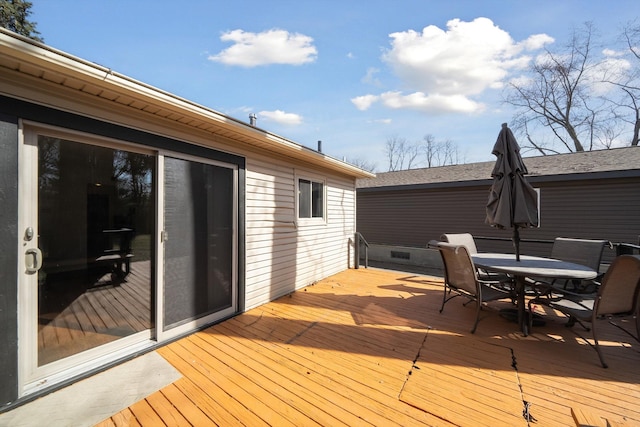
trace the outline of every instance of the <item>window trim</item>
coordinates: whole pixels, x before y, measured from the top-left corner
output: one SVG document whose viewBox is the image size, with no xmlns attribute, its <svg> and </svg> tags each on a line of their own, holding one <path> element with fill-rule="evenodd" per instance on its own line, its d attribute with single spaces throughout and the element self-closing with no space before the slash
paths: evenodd
<svg viewBox="0 0 640 427">
<path fill-rule="evenodd" d="M 327 223 L 327 182 L 326 178 L 305 174 L 295 174 L 295 219 L 297 224 L 304 225 L 318 225 Z M 322 185 L 322 217 L 300 217 L 300 181 L 309 181 L 312 187 L 314 183 Z M 310 196 L 310 201 L 312 204 L 312 199 Z M 314 209 L 310 206 L 311 211 Z"/>
</svg>

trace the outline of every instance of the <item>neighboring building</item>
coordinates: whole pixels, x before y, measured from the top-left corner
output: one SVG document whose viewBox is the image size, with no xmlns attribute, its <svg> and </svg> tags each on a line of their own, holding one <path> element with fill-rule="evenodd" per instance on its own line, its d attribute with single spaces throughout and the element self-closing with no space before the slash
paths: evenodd
<svg viewBox="0 0 640 427">
<path fill-rule="evenodd" d="M 476 236 L 508 239 L 512 237 L 512 229 L 499 230 L 486 224 L 486 205 L 492 181 L 490 177 L 495 161 L 381 173 L 377 177 L 357 180 L 357 229 L 371 244 L 423 248 L 432 239 L 438 240 L 442 233 L 469 232 Z M 640 234 L 640 146 L 607 150 L 523 158 L 529 173 L 527 180 L 536 188 L 540 188 L 540 227 L 520 230 L 521 239 L 542 240 L 550 241 L 557 237 L 594 238 L 637 245 Z M 514 250 L 511 242 L 480 240 L 476 243 L 481 251 L 508 252 Z M 533 255 L 548 255 L 551 247 L 548 243 L 522 242 L 521 252 Z M 604 261 L 608 262 L 616 251 L 605 250 Z"/>
<path fill-rule="evenodd" d="M 0 268 L 0 411 L 36 396 L 220 320 L 265 303 L 353 265 L 353 238 L 356 212 L 355 179 L 374 175 L 301 145 L 141 83 L 102 67 L 0 29 Z"/>
</svg>

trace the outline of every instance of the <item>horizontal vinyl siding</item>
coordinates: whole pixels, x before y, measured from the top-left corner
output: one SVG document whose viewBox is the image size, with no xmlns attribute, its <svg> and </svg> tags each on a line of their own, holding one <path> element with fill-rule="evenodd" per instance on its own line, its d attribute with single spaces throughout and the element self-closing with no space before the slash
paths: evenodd
<svg viewBox="0 0 640 427">
<path fill-rule="evenodd" d="M 476 236 L 511 238 L 513 234 L 512 229 L 497 229 L 485 224 L 486 213 L 485 208 L 488 198 L 488 186 L 470 186 L 444 189 L 358 192 L 357 228 L 370 243 L 417 247 L 423 247 L 432 239 L 438 239 L 442 233 L 470 232 Z M 541 189 L 541 228 L 520 229 L 520 239 L 552 240 L 558 237 L 567 237 L 609 240 L 613 242 L 624 242 L 637 244 L 640 233 L 640 179 L 635 178 L 533 183 Z M 550 243 L 536 243 L 522 242 L 520 251 L 527 254 L 549 256 L 551 247 Z M 512 252 L 513 243 L 478 240 L 477 245 L 480 251 Z M 610 249 L 605 249 L 603 261 L 608 263 L 616 253 Z"/>
<path fill-rule="evenodd" d="M 429 190 L 378 192 L 358 192 L 357 229 L 369 243 L 397 245 L 415 247 L 424 247 L 431 239 L 438 239 L 442 233 L 469 230 L 471 226 L 477 231 L 491 228 L 483 223 L 486 215 L 485 208 L 488 192 L 487 188 L 476 188 L 459 188 L 454 192 L 447 190 Z"/>
<path fill-rule="evenodd" d="M 288 164 L 252 154 L 247 160 L 246 207 L 246 309 L 252 308 L 348 268 L 350 250 L 349 241 L 355 230 L 355 183 L 350 179 L 332 176 L 317 170 L 297 169 Z M 327 217 L 325 223 L 310 225 L 299 224 L 296 220 L 295 178 L 299 175 L 326 178 L 326 207 Z"/>
<path fill-rule="evenodd" d="M 576 182 L 566 183 L 551 183 L 542 187 L 541 204 L 541 222 L 540 235 L 545 239 L 552 239 L 556 237 L 570 237 L 598 239 L 604 239 L 614 242 L 623 242 L 637 244 L 640 233 L 640 179 L 617 179 L 588 181 L 581 183 Z M 604 259 L 608 263 L 616 252 L 605 248 Z"/>
</svg>

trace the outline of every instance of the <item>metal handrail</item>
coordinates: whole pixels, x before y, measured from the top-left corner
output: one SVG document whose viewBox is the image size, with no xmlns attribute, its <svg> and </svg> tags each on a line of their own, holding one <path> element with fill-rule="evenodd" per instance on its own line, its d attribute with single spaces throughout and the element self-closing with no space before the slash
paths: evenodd
<svg viewBox="0 0 640 427">
<path fill-rule="evenodd" d="M 368 268 L 368 252 L 369 244 L 360 232 L 354 232 L 355 252 L 355 268 L 359 270 L 360 264 L 360 248 L 361 244 L 364 244 L 365 250 L 365 268 Z"/>
</svg>

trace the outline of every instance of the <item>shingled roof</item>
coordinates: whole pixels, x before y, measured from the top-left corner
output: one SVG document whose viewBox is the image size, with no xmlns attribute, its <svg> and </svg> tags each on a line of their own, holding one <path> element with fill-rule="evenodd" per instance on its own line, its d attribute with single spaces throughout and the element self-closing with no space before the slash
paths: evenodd
<svg viewBox="0 0 640 427">
<path fill-rule="evenodd" d="M 527 177 L 532 181 L 538 181 L 552 178 L 557 179 L 575 179 L 595 177 L 591 174 L 604 174 L 618 176 L 640 176 L 640 146 L 613 149 L 532 157 L 525 157 L 524 161 L 529 173 Z M 406 170 L 393 172 L 378 173 L 376 178 L 357 179 L 357 188 L 362 189 L 388 187 L 448 185 L 468 185 L 474 181 L 481 181 L 490 180 L 495 161 Z"/>
</svg>

